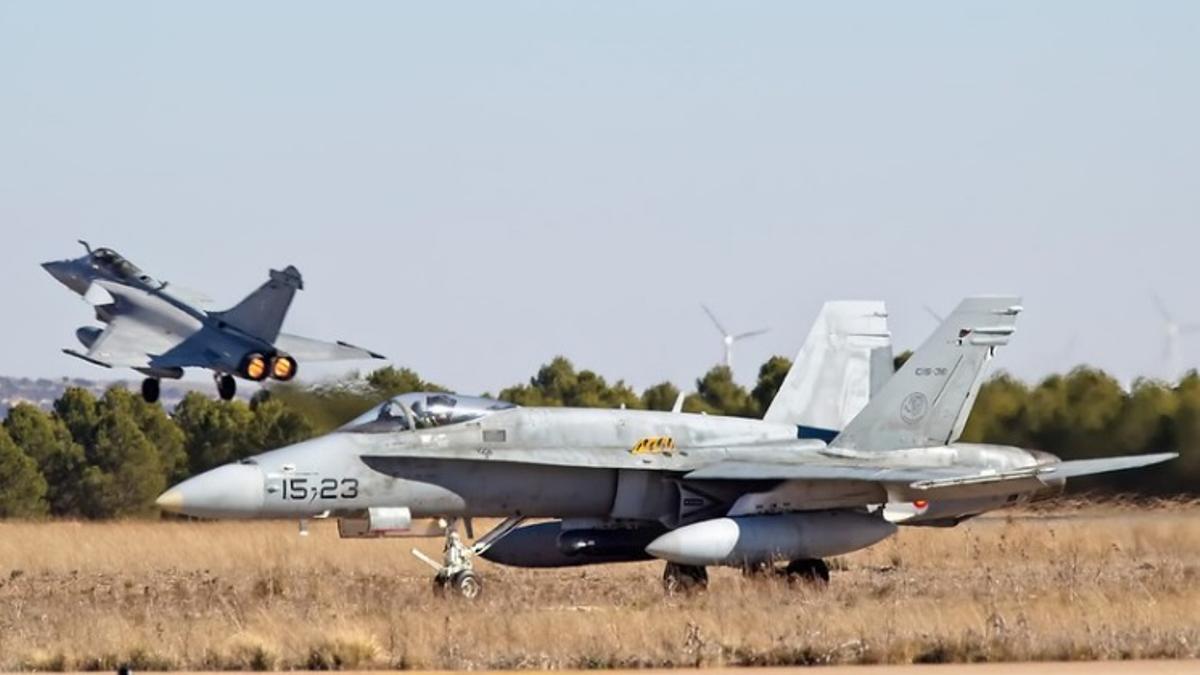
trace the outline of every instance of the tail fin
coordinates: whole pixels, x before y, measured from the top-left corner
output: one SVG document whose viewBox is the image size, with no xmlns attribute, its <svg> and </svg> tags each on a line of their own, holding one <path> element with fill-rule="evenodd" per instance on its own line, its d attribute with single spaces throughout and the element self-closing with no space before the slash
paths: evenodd
<svg viewBox="0 0 1200 675">
<path fill-rule="evenodd" d="M 882 301 L 831 301 L 824 304 L 804 344 L 764 416 L 764 421 L 797 424 L 802 437 L 818 438 L 829 441 L 866 406 L 871 395 L 878 391 L 893 373 L 891 340 L 887 325 L 886 307 Z"/>
<path fill-rule="evenodd" d="M 271 270 L 269 280 L 231 309 L 210 314 L 216 319 L 237 329 L 273 344 L 278 337 L 284 320 L 296 291 L 304 288 L 300 272 L 293 266 L 288 266 L 283 271 Z"/>
<path fill-rule="evenodd" d="M 887 383 L 866 408 L 847 425 L 830 446 L 870 451 L 880 451 L 950 444 L 960 436 L 982 381 L 984 367 L 993 355 L 996 347 L 1007 344 L 1021 308 L 1017 297 L 977 297 L 965 299 Z"/>
</svg>

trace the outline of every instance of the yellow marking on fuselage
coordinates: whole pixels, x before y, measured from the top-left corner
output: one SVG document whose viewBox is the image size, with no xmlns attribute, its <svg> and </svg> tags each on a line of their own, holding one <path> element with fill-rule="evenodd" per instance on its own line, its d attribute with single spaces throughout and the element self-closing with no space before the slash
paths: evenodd
<svg viewBox="0 0 1200 675">
<path fill-rule="evenodd" d="M 636 442 L 630 450 L 630 454 L 644 454 L 667 453 L 675 450 L 675 443 L 672 437 L 666 436 L 652 436 L 643 438 Z"/>
</svg>

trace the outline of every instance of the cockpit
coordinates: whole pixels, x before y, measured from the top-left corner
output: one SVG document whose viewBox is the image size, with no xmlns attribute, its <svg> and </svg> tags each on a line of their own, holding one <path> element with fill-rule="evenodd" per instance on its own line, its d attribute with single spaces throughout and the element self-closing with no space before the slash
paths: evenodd
<svg viewBox="0 0 1200 675">
<path fill-rule="evenodd" d="M 123 281 L 139 281 L 146 284 L 156 284 L 155 280 L 145 273 L 135 265 L 113 250 L 108 248 L 98 248 L 90 253 L 91 263 L 98 268 L 114 275 Z"/>
<path fill-rule="evenodd" d="M 498 411 L 516 408 L 514 404 L 485 398 L 444 393 L 415 392 L 400 395 L 374 407 L 341 427 L 341 431 L 361 433 L 382 433 L 443 427 L 476 420 Z"/>
</svg>

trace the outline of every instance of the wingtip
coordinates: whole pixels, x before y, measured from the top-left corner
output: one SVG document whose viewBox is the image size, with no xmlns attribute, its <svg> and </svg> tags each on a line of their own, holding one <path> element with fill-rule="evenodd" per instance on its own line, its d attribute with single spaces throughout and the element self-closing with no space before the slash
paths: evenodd
<svg viewBox="0 0 1200 675">
<path fill-rule="evenodd" d="M 358 350 L 366 353 L 373 359 L 386 360 L 387 357 L 377 352 L 340 340 L 335 343 L 346 348 Z"/>
</svg>

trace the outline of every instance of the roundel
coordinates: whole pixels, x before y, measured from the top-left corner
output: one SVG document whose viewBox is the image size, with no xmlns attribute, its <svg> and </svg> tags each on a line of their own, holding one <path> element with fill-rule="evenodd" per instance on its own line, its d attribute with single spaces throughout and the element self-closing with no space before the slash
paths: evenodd
<svg viewBox="0 0 1200 675">
<path fill-rule="evenodd" d="M 919 421 L 927 414 L 929 406 L 927 397 L 922 392 L 913 392 L 904 398 L 901 405 L 900 415 L 903 421 L 909 424 L 914 424 Z"/>
</svg>

